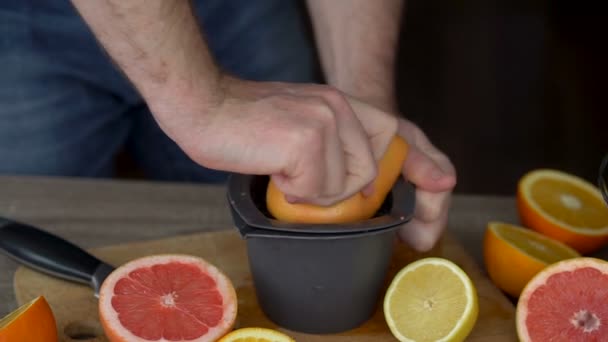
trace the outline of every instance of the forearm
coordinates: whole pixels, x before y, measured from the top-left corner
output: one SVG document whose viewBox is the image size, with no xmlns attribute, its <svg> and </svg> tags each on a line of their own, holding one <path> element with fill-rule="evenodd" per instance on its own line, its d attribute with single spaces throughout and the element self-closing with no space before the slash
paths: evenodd
<svg viewBox="0 0 608 342">
<path fill-rule="evenodd" d="M 403 0 L 384 0 L 380 1 L 360 0 L 307 0 L 322 64 L 328 83 L 347 93 L 384 106 L 394 106 L 395 98 L 394 80 L 395 72 L 395 63 L 402 12 Z"/>
<path fill-rule="evenodd" d="M 191 8 L 190 1 L 180 0 L 147 1 L 143 0 L 71 0 L 75 6 L 105 49 L 114 61 L 124 72 L 151 106 L 160 106 L 174 98 L 186 98 L 195 96 L 203 102 L 213 102 L 216 95 L 220 74 L 207 47 Z"/>
</svg>

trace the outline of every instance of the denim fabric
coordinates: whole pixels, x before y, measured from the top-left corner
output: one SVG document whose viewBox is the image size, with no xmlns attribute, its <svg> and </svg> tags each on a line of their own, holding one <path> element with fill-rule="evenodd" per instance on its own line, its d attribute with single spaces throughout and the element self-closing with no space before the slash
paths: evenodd
<svg viewBox="0 0 608 342">
<path fill-rule="evenodd" d="M 113 173 L 113 160 L 117 152 L 124 146 L 150 178 L 161 180 L 209 182 L 223 182 L 228 174 L 205 168 L 192 162 L 160 129 L 137 92 L 124 76 L 112 63 L 68 0 L 1 0 L 0 5 L 0 174 L 27 174 L 90 177 L 111 177 Z M 246 79 L 300 82 L 318 82 L 318 67 L 314 50 L 307 33 L 298 1 L 292 0 L 201 0 L 195 2 L 196 10 L 212 51 L 219 64 L 229 72 Z"/>
</svg>

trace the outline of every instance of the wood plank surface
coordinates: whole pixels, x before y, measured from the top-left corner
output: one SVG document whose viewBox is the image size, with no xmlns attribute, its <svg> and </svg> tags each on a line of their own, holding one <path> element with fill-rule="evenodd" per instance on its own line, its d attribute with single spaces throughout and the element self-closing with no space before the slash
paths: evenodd
<svg viewBox="0 0 608 342">
<path fill-rule="evenodd" d="M 238 305 L 237 327 L 263 326 L 282 330 L 300 341 L 321 342 L 339 342 L 354 341 L 371 342 L 396 341 L 389 331 L 382 314 L 380 297 L 376 314 L 360 327 L 340 334 L 316 335 L 304 334 L 282 329 L 267 319 L 257 304 L 254 287 L 249 269 L 245 243 L 234 229 L 211 233 L 200 233 L 193 235 L 186 235 L 145 242 L 125 244 L 94 249 L 93 254 L 110 263 L 118 265 L 134 258 L 157 253 L 185 253 L 201 256 L 216 265 L 228 275 L 237 289 Z M 97 301 L 93 296 L 93 291 L 88 287 L 53 278 L 20 266 L 15 276 L 15 290 L 19 305 L 39 295 L 44 295 L 49 302 L 57 319 L 61 342 L 81 341 L 100 342 L 107 341 L 100 326 L 97 311 Z M 454 261 L 465 270 L 473 280 L 478 291 L 480 308 L 478 321 L 467 341 L 516 341 L 514 325 L 514 309 L 510 302 L 495 288 L 460 244 L 447 234 L 442 241 L 433 251 L 423 254 L 415 253 L 403 245 L 399 246 L 394 254 L 384 290 L 397 271 L 412 261 L 425 256 L 440 256 Z"/>
</svg>

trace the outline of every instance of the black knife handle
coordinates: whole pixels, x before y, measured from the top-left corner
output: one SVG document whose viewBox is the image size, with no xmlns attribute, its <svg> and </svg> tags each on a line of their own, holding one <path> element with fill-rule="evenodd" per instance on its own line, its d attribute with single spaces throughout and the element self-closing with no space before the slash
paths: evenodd
<svg viewBox="0 0 608 342">
<path fill-rule="evenodd" d="M 0 217 L 0 250 L 24 265 L 59 278 L 87 284 L 91 283 L 94 272 L 101 261 L 75 245 L 55 235 L 29 225 L 5 219 Z"/>
</svg>

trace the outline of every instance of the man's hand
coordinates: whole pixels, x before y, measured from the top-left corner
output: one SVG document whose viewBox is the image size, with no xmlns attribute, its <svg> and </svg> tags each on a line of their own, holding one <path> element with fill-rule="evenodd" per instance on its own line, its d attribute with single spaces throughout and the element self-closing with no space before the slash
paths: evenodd
<svg viewBox="0 0 608 342">
<path fill-rule="evenodd" d="M 419 251 L 427 251 L 435 245 L 446 227 L 452 191 L 456 183 L 456 172 L 454 167 L 447 156 L 436 148 L 428 139 L 424 133 L 415 124 L 402 118 L 399 123 L 399 129 L 398 134 L 406 139 L 410 146 L 409 153 L 403 168 L 403 176 L 416 185 L 416 207 L 413 219 L 400 230 L 399 235 L 402 241 Z"/>
<path fill-rule="evenodd" d="M 376 162 L 381 157 L 397 130 L 397 119 L 393 116 L 346 96 L 334 88 L 322 85 L 269 82 L 251 82 L 224 76 L 221 82 L 222 98 L 211 108 L 207 108 L 208 115 L 204 121 L 197 120 L 200 116 L 197 104 L 182 103 L 180 116 L 194 120 L 175 120 L 174 108 L 154 113 L 157 119 L 164 128 L 193 160 L 208 167 L 240 173 L 270 175 L 277 185 L 291 200 L 320 204 L 331 204 L 351 196 L 369 184 L 376 176 Z"/>
</svg>

